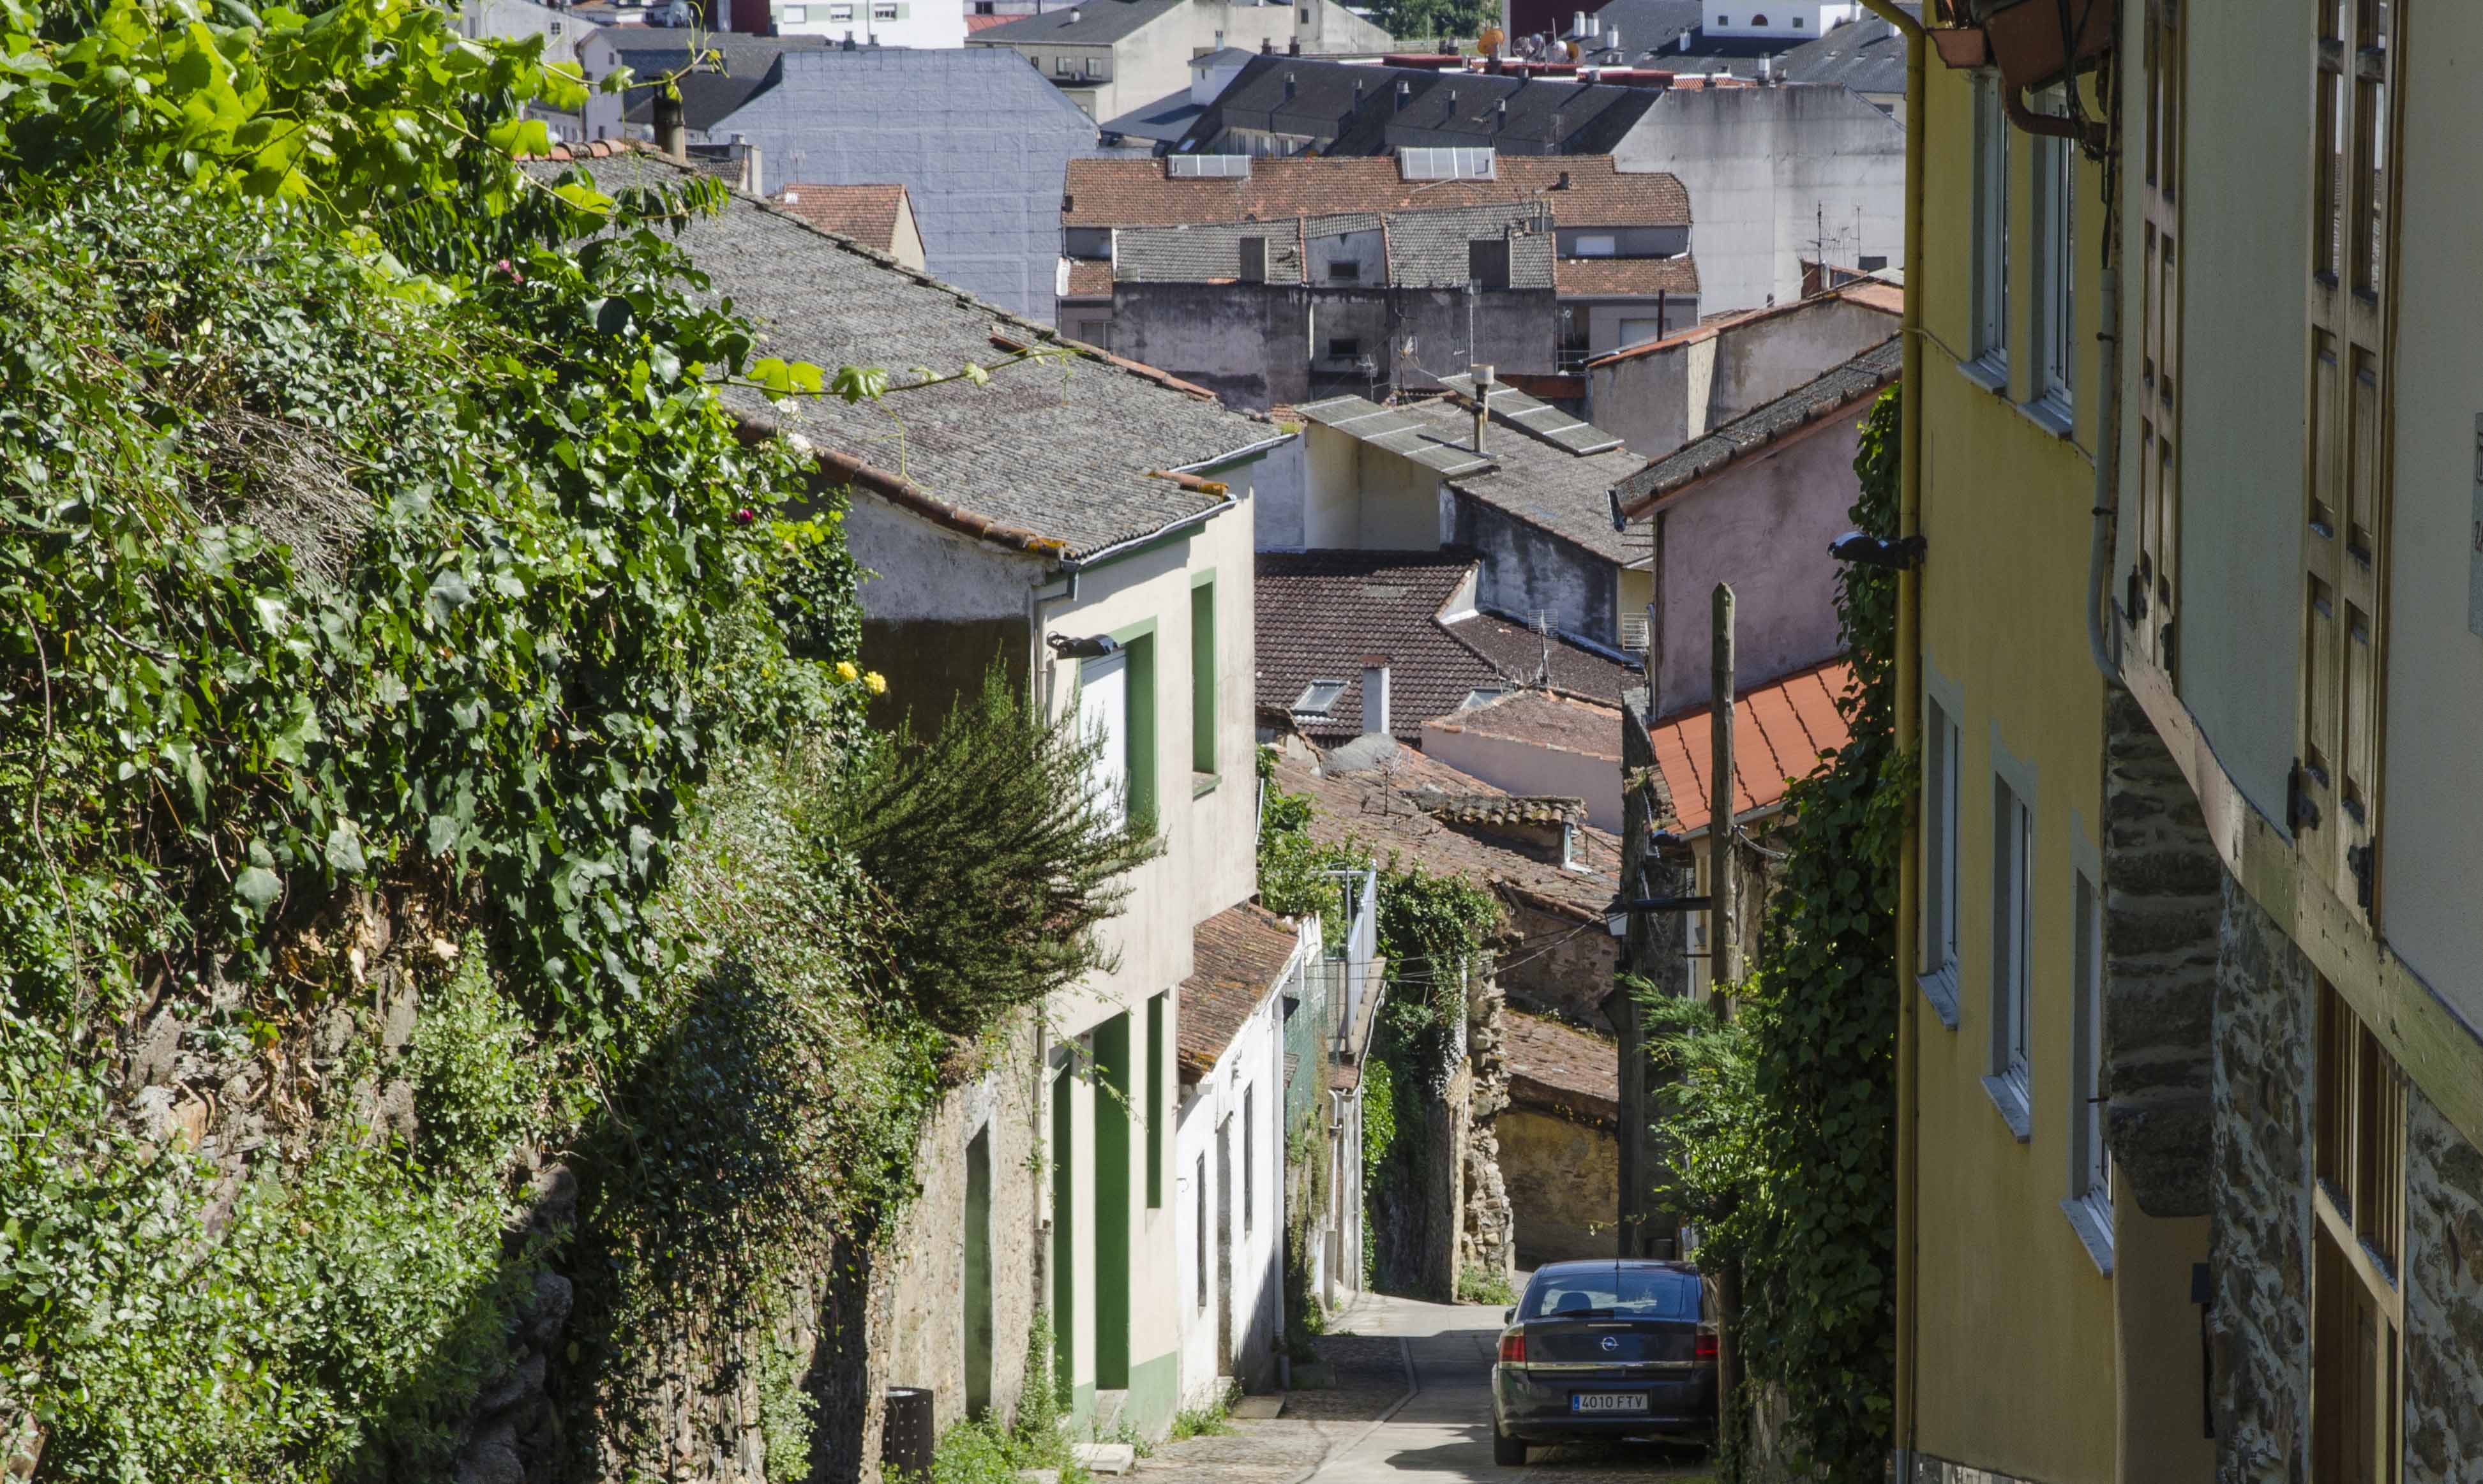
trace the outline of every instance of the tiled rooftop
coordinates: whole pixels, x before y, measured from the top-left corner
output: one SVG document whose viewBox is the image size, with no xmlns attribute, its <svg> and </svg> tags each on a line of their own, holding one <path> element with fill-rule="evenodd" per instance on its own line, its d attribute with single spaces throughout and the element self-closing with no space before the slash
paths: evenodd
<svg viewBox="0 0 2483 1484">
<path fill-rule="evenodd" d="M 776 199 L 776 205 L 822 229 L 844 236 L 884 252 L 893 251 L 898 220 L 908 209 L 906 188 L 899 183 L 838 185 L 797 183 L 788 186 Z"/>
<path fill-rule="evenodd" d="M 1641 554 L 1628 534 L 1613 530 L 1609 491 L 1644 468 L 1645 459 L 1622 447 L 1584 458 L 1502 422 L 1496 407 L 1484 452 L 1495 467 L 1450 478 L 1452 486 L 1502 512 L 1615 562 L 1626 562 Z M 1472 446 L 1472 411 L 1446 398 L 1392 408 L 1422 424 L 1438 439 L 1468 448 Z"/>
<path fill-rule="evenodd" d="M 1295 924 L 1249 903 L 1235 905 L 1198 923 L 1194 929 L 1193 971 L 1180 986 L 1177 1020 L 1177 1051 L 1182 1067 L 1198 1075 L 1207 1073 L 1285 972 L 1299 942 Z"/>
<path fill-rule="evenodd" d="M 1098 353 L 1079 351 L 1072 365 L 1002 365 L 982 387 L 963 381 L 894 397 L 886 408 L 810 396 L 783 413 L 756 390 L 727 393 L 739 414 L 755 425 L 799 432 L 839 454 L 901 476 L 948 508 L 953 523 L 1019 532 L 1036 548 L 1080 555 L 1154 532 L 1216 506 L 1223 495 L 1153 473 L 1209 463 L 1282 437 L 1268 421 L 1230 411 L 1159 374 Z M 680 237 L 719 296 L 730 296 L 760 331 L 755 356 L 805 360 L 830 369 L 848 363 L 952 372 L 970 361 L 994 366 L 1018 347 L 1052 342 L 1054 332 L 761 202 L 736 195 L 720 214 L 689 221 Z M 591 162 L 603 188 L 678 183 L 684 170 L 639 150 Z M 548 160 L 531 168 L 550 173 L 563 168 Z"/>
<path fill-rule="evenodd" d="M 1686 254 L 1669 258 L 1563 258 L 1557 265 L 1557 290 L 1563 297 L 1652 297 L 1661 294 L 1696 295 L 1700 284 L 1694 258 Z"/>
<path fill-rule="evenodd" d="M 1385 863 L 1393 854 L 1491 889 L 1503 897 L 1603 932 L 1603 910 L 1618 891 L 1619 842 L 1615 835 L 1586 824 L 1576 828 L 1580 868 L 1571 869 L 1492 837 L 1486 829 L 1467 830 L 1434 817 L 1423 805 L 1452 798 L 1469 800 L 1502 791 L 1406 747 L 1397 746 L 1379 765 L 1327 775 L 1312 764 L 1285 755 L 1275 765 L 1275 782 L 1290 792 L 1309 795 L 1314 804 L 1310 832 L 1322 842 L 1358 844 Z"/>
<path fill-rule="evenodd" d="M 1432 722 L 1434 728 L 1517 741 L 1611 760 L 1617 767 L 1621 756 L 1621 713 L 1618 707 L 1595 704 L 1529 689 Z"/>
<path fill-rule="evenodd" d="M 1610 151 L 1642 119 L 1661 93 L 1657 89 L 1582 83 L 1573 77 L 1546 81 L 1427 67 L 1370 66 L 1282 55 L 1253 58 L 1188 133 L 1193 153 L 1204 149 L 1229 129 L 1248 129 L 1336 141 L 1326 153 L 1335 156 L 1380 155 L 1399 140 L 1460 145 L 1495 139 L 1507 154 L 1581 157 Z"/>
<path fill-rule="evenodd" d="M 1494 180 L 1404 180 L 1398 159 L 1386 157 L 1256 158 L 1246 178 L 1170 177 L 1165 159 L 1129 156 L 1073 159 L 1068 163 L 1061 219 L 1063 226 L 1161 226 L 1287 219 L 1348 211 L 1397 211 L 1419 207 L 1483 205 L 1540 199 L 1561 226 L 1688 225 L 1692 204 L 1680 181 L 1669 173 L 1618 172 L 1610 156 L 1498 156 Z"/>
<path fill-rule="evenodd" d="M 1789 780 L 1810 776 L 1822 766 L 1820 754 L 1841 748 L 1850 738 L 1850 729 L 1835 702 L 1851 684 L 1851 667 L 1842 660 L 1801 671 L 1738 696 L 1734 730 L 1735 814 L 1780 803 Z M 1712 814 L 1708 777 L 1712 766 L 1713 733 L 1710 710 L 1705 706 L 1658 722 L 1651 729 L 1657 763 L 1672 800 L 1681 831 L 1693 833 L 1706 829 Z"/>
<path fill-rule="evenodd" d="M 1360 734 L 1362 716 L 1361 670 L 1366 657 L 1382 656 L 1390 666 L 1391 731 L 1408 742 L 1418 737 L 1424 721 L 1457 708 L 1473 689 L 1500 687 L 1505 678 L 1479 655 L 1457 643 L 1436 620 L 1445 605 L 1473 580 L 1477 559 L 1462 551 L 1260 553 L 1256 559 L 1257 702 L 1262 710 L 1287 714 L 1313 679 L 1343 681 L 1345 687 L 1323 718 L 1294 716 L 1294 725 L 1304 736 L 1328 744 Z"/>
<path fill-rule="evenodd" d="M 1556 1020 L 1512 1010 L 1503 1012 L 1504 1054 L 1513 1101 L 1552 1109 L 1600 1123 L 1615 1120 L 1618 1112 L 1618 1050 L 1615 1041 Z"/>
<path fill-rule="evenodd" d="M 1547 639 L 1524 623 L 1487 611 L 1446 625 L 1454 637 L 1481 653 L 1506 676 L 1516 683 L 1534 685 L 1616 705 L 1626 689 L 1645 684 L 1642 665 L 1622 663 L 1588 649 L 1555 632 Z"/>
</svg>

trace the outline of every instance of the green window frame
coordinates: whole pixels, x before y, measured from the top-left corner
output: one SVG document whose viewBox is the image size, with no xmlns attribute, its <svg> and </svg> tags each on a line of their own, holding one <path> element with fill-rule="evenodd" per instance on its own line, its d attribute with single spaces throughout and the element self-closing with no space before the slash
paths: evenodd
<svg viewBox="0 0 2483 1484">
<path fill-rule="evenodd" d="M 1194 575 L 1190 595 L 1191 769 L 1195 782 L 1211 782 L 1218 776 L 1217 740 L 1218 700 L 1216 681 L 1216 585 L 1214 571 Z"/>
<path fill-rule="evenodd" d="M 1113 631 L 1110 636 L 1127 651 L 1127 748 L 1125 757 L 1129 818 L 1156 824 L 1161 820 L 1158 783 L 1157 621 L 1151 618 Z"/>
</svg>

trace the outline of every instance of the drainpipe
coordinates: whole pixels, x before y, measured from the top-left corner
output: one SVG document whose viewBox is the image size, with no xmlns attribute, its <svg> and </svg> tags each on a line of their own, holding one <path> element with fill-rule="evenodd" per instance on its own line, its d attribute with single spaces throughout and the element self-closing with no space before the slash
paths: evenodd
<svg viewBox="0 0 2483 1484">
<path fill-rule="evenodd" d="M 1494 388 L 1494 366 L 1487 364 L 1474 364 L 1471 369 L 1473 395 L 1473 446 L 1476 453 L 1482 456 L 1485 451 L 1485 437 L 1488 416 L 1486 404 Z"/>
<path fill-rule="evenodd" d="M 1918 1413 L 1917 1295 L 1919 1290 L 1917 1202 L 1919 1185 L 1918 1033 L 1920 997 L 1911 982 L 1918 953 L 1920 886 L 1918 851 L 1901 851 L 1896 972 L 1900 1013 L 1896 1063 L 1897 1140 L 1896 1366 L 1894 1438 L 1898 1459 L 1894 1484 L 1913 1484 Z M 1924 287 L 1924 227 L 1927 36 L 1921 22 L 1892 0 L 1862 0 L 1862 4 L 1907 39 L 1907 93 L 1905 240 L 1906 294 L 1902 322 L 1901 373 L 1905 388 L 1901 421 L 1900 540 L 1917 535 L 1920 530 L 1923 407 L 1922 298 Z M 1900 570 L 1895 666 L 1897 749 L 1902 756 L 1917 747 L 1920 729 L 1920 595 L 1922 565 Z M 1907 829 L 1911 839 L 1918 810 L 1909 803 Z"/>
<path fill-rule="evenodd" d="M 2107 633 L 2106 611 L 2117 519 L 2121 372 L 2119 279 L 2120 245 L 2116 236 L 2106 244 L 2106 259 L 2099 276 L 2098 392 L 2093 526 L 2086 597 L 2087 629 L 2092 658 L 2108 683 L 2120 681 L 2118 658 Z"/>
</svg>

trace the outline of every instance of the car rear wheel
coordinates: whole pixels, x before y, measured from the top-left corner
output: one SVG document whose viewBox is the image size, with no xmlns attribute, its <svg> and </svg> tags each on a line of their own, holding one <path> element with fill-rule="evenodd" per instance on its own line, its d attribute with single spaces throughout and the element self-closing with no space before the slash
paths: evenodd
<svg viewBox="0 0 2483 1484">
<path fill-rule="evenodd" d="M 1527 1461 L 1528 1444 L 1521 1440 L 1508 1436 L 1495 1425 L 1493 1432 L 1493 1456 L 1496 1465 L 1508 1467 L 1523 1467 Z"/>
</svg>

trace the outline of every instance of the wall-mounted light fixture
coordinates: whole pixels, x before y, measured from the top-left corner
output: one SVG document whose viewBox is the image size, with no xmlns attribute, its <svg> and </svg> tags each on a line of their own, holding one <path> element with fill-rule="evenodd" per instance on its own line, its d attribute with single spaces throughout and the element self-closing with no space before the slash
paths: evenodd
<svg viewBox="0 0 2483 1484">
<path fill-rule="evenodd" d="M 1829 552 L 1837 561 L 1898 570 L 1909 570 L 1922 560 L 1926 547 L 1925 538 L 1918 534 L 1896 540 L 1871 536 L 1858 531 L 1849 531 L 1831 542 Z"/>
<path fill-rule="evenodd" d="M 1074 659 L 1103 658 L 1120 651 L 1122 647 L 1119 642 L 1108 636 L 1077 637 L 1056 633 L 1047 635 L 1046 644 L 1058 657 Z"/>
</svg>

